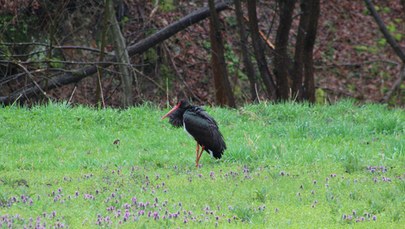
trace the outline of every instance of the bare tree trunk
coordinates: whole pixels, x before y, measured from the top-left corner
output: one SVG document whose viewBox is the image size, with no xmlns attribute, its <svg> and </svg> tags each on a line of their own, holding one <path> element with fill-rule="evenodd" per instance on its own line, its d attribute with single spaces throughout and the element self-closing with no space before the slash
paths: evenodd
<svg viewBox="0 0 405 229">
<path fill-rule="evenodd" d="M 269 70 L 267 66 L 267 62 L 265 57 L 264 50 L 260 37 L 259 33 L 257 16 L 256 11 L 256 0 L 248 0 L 247 3 L 249 23 L 250 31 L 251 29 L 252 40 L 255 56 L 261 76 L 263 80 L 268 95 L 271 100 L 276 100 L 277 97 L 275 84 L 273 80 Z"/>
<path fill-rule="evenodd" d="M 108 20 L 109 22 L 110 14 L 109 9 L 110 9 L 109 5 L 112 0 L 106 0 L 104 7 L 103 24 L 101 36 L 101 41 L 100 48 L 101 52 L 100 53 L 99 60 L 101 63 L 104 59 L 105 54 L 104 51 L 106 43 L 106 38 L 109 25 Z M 104 98 L 103 97 L 102 86 L 103 70 L 101 66 L 97 65 L 97 69 L 96 88 L 96 99 L 98 107 L 102 107 L 105 108 Z"/>
<path fill-rule="evenodd" d="M 289 58 L 287 53 L 287 49 L 289 38 L 289 33 L 291 28 L 292 20 L 293 13 L 296 0 L 277 0 L 280 8 L 279 25 L 277 31 L 275 46 L 275 70 L 274 70 L 276 78 L 277 84 L 277 95 L 279 100 L 288 100 L 289 96 L 290 89 L 289 82 L 289 76 L 288 72 Z"/>
<path fill-rule="evenodd" d="M 224 55 L 224 46 L 220 30 L 220 23 L 217 11 L 216 13 L 214 0 L 208 0 L 211 15 L 210 18 L 210 29 L 211 51 L 211 57 L 212 65 L 215 87 L 216 101 L 221 105 L 227 105 L 231 107 L 236 107 L 235 101 L 233 95 L 228 76 L 227 68 Z"/>
<path fill-rule="evenodd" d="M 300 22 L 299 23 L 298 32 L 295 47 L 294 65 L 292 73 L 292 97 L 297 99 L 298 101 L 302 101 L 303 97 L 303 72 L 304 46 L 305 36 L 307 31 L 309 15 L 309 11 L 308 2 L 301 0 L 300 8 L 301 8 Z"/>
<path fill-rule="evenodd" d="M 127 107 L 133 105 L 133 99 L 132 86 L 133 78 L 129 67 L 130 63 L 129 55 L 126 46 L 125 38 L 123 36 L 117 20 L 115 14 L 113 3 L 111 0 L 107 0 L 109 5 L 110 18 L 111 24 L 111 34 L 113 38 L 114 48 L 118 61 L 118 62 L 123 63 L 119 65 L 119 69 L 121 77 L 122 85 L 123 89 L 122 104 L 123 107 Z"/>
<path fill-rule="evenodd" d="M 315 102 L 315 84 L 314 77 L 313 54 L 313 50 L 316 38 L 316 36 L 320 11 L 320 0 L 308 0 L 309 12 L 308 27 L 307 27 L 304 45 L 304 78 L 305 76 L 304 85 L 304 98 L 313 103 Z"/>
<path fill-rule="evenodd" d="M 243 13 L 242 9 L 241 2 L 240 0 L 234 0 L 235 6 L 235 13 L 237 21 L 238 29 L 239 29 L 240 43 L 243 61 L 244 65 L 246 69 L 246 73 L 250 83 L 250 88 L 252 102 L 257 100 L 256 85 L 256 80 L 255 71 L 252 63 L 249 56 L 249 53 L 247 45 L 248 43 L 247 37 L 243 21 Z"/>
</svg>

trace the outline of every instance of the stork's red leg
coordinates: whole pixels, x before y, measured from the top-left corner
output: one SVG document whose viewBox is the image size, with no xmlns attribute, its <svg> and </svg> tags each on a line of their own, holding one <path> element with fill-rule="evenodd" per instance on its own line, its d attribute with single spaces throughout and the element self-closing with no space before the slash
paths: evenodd
<svg viewBox="0 0 405 229">
<path fill-rule="evenodd" d="M 197 160 L 199 152 L 199 145 L 197 142 L 196 149 L 196 163 L 197 161 Z"/>
<path fill-rule="evenodd" d="M 199 163 L 198 163 L 203 152 L 205 147 L 203 146 L 202 145 L 201 151 L 197 157 L 196 163 L 196 167 L 198 167 Z"/>
</svg>

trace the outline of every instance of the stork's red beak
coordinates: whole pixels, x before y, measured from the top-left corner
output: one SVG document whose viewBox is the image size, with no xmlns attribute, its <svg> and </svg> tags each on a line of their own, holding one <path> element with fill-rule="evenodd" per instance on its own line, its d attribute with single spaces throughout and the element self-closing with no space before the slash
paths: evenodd
<svg viewBox="0 0 405 229">
<path fill-rule="evenodd" d="M 180 107 L 180 102 L 175 106 L 165 115 L 160 119 L 162 120 L 168 116 Z"/>
</svg>

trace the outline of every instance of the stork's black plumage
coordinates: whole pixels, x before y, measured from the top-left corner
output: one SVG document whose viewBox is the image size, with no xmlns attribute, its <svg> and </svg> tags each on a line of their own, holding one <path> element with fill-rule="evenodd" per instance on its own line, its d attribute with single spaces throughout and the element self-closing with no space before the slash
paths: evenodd
<svg viewBox="0 0 405 229">
<path fill-rule="evenodd" d="M 215 158 L 220 159 L 226 147 L 223 137 L 219 130 L 218 126 L 215 120 L 202 109 L 201 107 L 190 105 L 187 100 L 182 100 L 165 115 L 162 119 L 169 117 L 169 121 L 173 126 L 178 127 L 183 126 L 186 131 L 197 141 L 196 154 L 196 166 L 197 166 L 202 153 L 204 150 L 210 154 Z M 203 147 L 199 153 L 199 146 Z"/>
</svg>

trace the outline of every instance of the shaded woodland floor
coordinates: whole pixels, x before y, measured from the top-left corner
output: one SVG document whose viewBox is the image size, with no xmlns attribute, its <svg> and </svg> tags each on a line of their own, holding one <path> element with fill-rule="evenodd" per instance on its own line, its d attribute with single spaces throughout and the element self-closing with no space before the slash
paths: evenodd
<svg viewBox="0 0 405 229">
<path fill-rule="evenodd" d="M 314 54 L 316 71 L 315 75 L 318 101 L 324 101 L 333 102 L 341 98 L 354 98 L 361 102 L 379 102 L 390 89 L 398 76 L 401 61 L 394 53 L 382 36 L 372 17 L 367 14 L 366 7 L 362 1 L 333 1 L 322 1 L 318 35 Z M 167 98 L 186 97 L 190 98 L 197 103 L 213 104 L 215 99 L 209 59 L 209 32 L 208 19 L 184 30 L 168 40 L 140 56 L 133 57 L 134 63 L 140 63 L 139 71 L 143 74 L 137 74 L 134 88 L 135 100 L 138 104 L 147 101 L 153 101 L 159 103 L 165 103 Z M 183 2 L 179 8 L 170 10 L 159 10 L 149 18 L 150 13 L 153 9 L 152 5 L 141 8 L 135 4 L 129 6 L 130 20 L 125 24 L 124 31 L 129 44 L 143 38 L 138 33 L 148 30 L 154 31 L 165 26 L 199 7 L 194 4 Z M 243 71 L 243 66 L 238 46 L 238 39 L 232 10 L 221 13 L 224 24 L 224 36 L 226 40 L 226 56 L 232 85 L 238 104 L 249 102 L 249 91 L 248 81 Z M 376 1 L 379 12 L 393 35 L 401 45 L 405 48 L 405 23 L 403 23 L 404 14 L 399 1 Z M 77 84 L 78 88 L 72 98 L 73 103 L 95 104 L 95 77 L 90 77 Z M 268 35 L 271 41 L 275 40 L 276 29 L 271 26 L 274 15 L 273 4 L 266 1 L 261 1 L 259 9 L 259 19 L 262 31 Z M 120 106 L 120 83 L 118 78 L 105 78 L 103 82 L 103 89 L 107 105 L 114 106 Z M 74 84 L 60 89 L 53 90 L 52 95 L 59 99 L 68 100 L 73 92 Z M 405 93 L 402 85 L 402 93 L 395 93 L 389 104 L 404 106 L 405 102 Z M 295 17 L 292 31 L 296 31 L 298 24 L 299 17 Z M 259 84 L 258 92 L 263 99 L 266 93 Z M 294 44 L 296 34 L 290 34 L 290 42 Z M 143 18 L 141 24 L 139 18 Z"/>
</svg>

